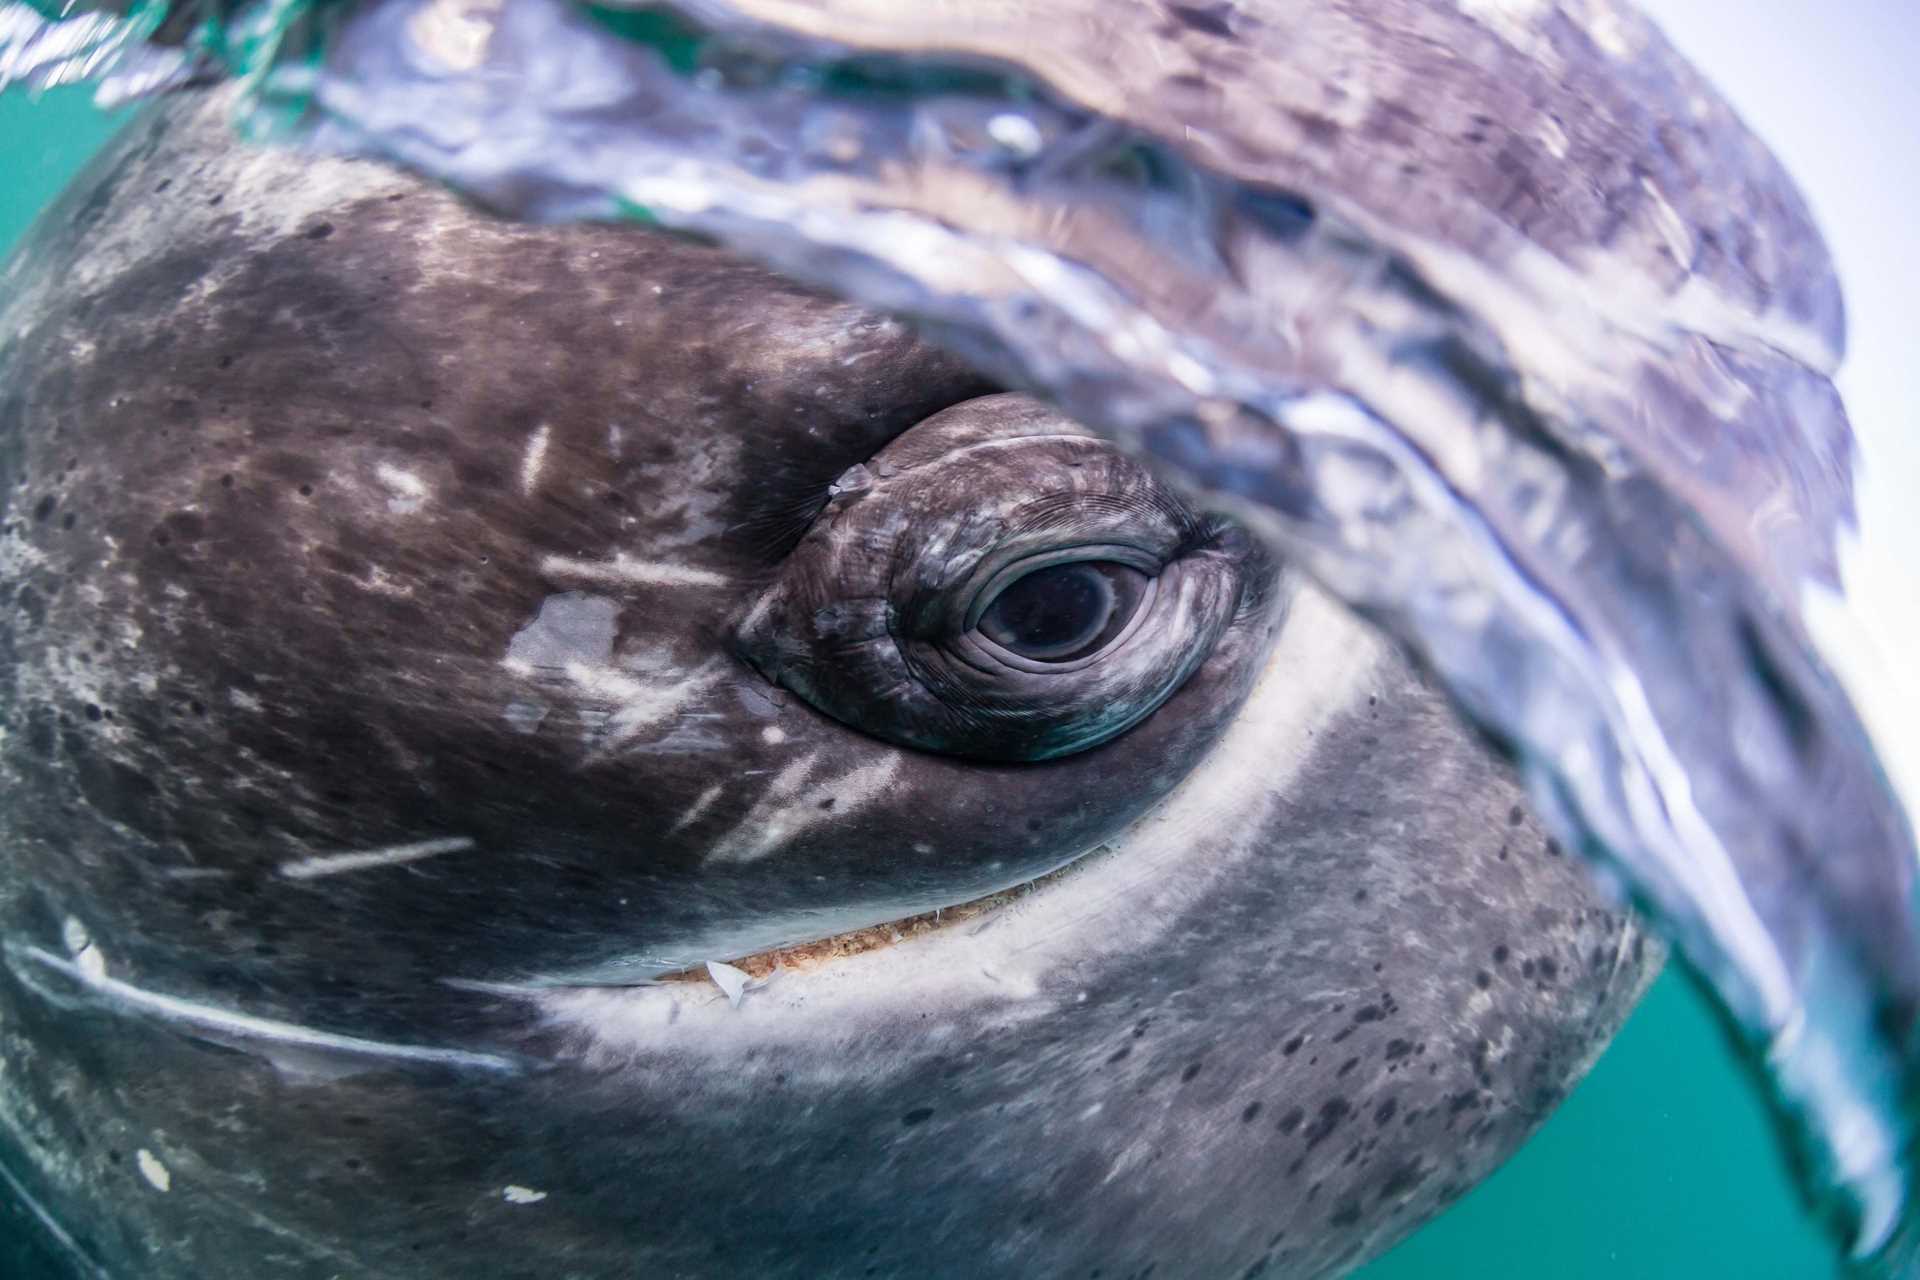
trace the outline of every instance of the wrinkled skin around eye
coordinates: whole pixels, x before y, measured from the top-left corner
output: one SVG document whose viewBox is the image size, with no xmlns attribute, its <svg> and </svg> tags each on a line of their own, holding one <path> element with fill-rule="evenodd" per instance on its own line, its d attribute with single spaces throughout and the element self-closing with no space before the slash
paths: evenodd
<svg viewBox="0 0 1920 1280">
<path fill-rule="evenodd" d="M 1235 525 L 1198 516 L 1140 466 L 1055 410 L 1019 394 L 972 399 L 923 421 L 845 477 L 740 632 L 741 650 L 767 675 L 842 722 L 886 740 L 951 755 L 990 760 L 1041 760 L 1077 753 L 1114 738 L 1152 713 L 1206 657 L 1225 628 L 1245 610 L 1257 608 L 1272 569 Z M 1021 621 L 1035 629 L 1031 644 L 1020 640 Z"/>
</svg>

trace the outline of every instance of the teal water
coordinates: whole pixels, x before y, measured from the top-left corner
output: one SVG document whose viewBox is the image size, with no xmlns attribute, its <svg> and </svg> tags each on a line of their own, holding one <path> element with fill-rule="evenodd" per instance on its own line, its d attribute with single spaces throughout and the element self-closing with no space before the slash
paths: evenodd
<svg viewBox="0 0 1920 1280">
<path fill-rule="evenodd" d="M 1436 1222 L 1360 1275 L 1366 1280 L 1587 1280 L 1602 1277 L 1740 1277 L 1754 1280 L 1825 1275 L 1832 1269 L 1824 1239 L 1801 1217 L 1758 1100 L 1707 1008 L 1684 978 L 1672 972 L 1663 978 L 1593 1073 L 1520 1156 Z M 18 91 L 0 94 L 0 252 L 4 252 L 117 122 L 91 108 L 83 91 L 58 91 L 34 101 Z"/>
</svg>

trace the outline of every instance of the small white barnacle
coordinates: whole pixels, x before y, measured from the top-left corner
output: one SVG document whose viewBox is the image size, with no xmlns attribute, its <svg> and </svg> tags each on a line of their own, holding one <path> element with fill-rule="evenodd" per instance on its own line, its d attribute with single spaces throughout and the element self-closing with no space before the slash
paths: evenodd
<svg viewBox="0 0 1920 1280">
<path fill-rule="evenodd" d="M 170 1191 L 171 1175 L 166 1166 L 148 1149 L 142 1148 L 136 1152 L 136 1164 L 143 1178 L 156 1190 L 164 1193 Z"/>
</svg>

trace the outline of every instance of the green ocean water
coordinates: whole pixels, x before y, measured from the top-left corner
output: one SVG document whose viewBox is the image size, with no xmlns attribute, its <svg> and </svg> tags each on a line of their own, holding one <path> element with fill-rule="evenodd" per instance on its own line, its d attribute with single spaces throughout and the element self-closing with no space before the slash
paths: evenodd
<svg viewBox="0 0 1920 1280">
<path fill-rule="evenodd" d="M 1519 1156 L 1430 1226 L 1360 1274 L 1363 1280 L 1616 1280 L 1624 1278 L 1777 1280 L 1833 1274 L 1826 1244 L 1799 1212 L 1760 1105 L 1704 1003 L 1683 976 L 1669 971 L 1589 1077 Z M 35 99 L 18 90 L 0 94 L 0 255 L 6 250 L 119 121 L 92 108 L 84 91 L 62 90 Z"/>
</svg>

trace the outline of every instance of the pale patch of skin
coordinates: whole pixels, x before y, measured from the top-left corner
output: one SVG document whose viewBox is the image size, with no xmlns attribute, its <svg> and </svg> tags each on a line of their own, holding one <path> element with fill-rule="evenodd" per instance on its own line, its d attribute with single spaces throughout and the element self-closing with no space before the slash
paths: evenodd
<svg viewBox="0 0 1920 1280">
<path fill-rule="evenodd" d="M 535 494 L 545 463 L 551 441 L 552 427 L 543 423 L 530 435 L 522 463 L 520 479 L 522 493 L 529 496 Z"/>
<path fill-rule="evenodd" d="M 410 514 L 420 509 L 424 504 L 429 492 L 426 483 L 413 473 L 383 462 L 376 467 L 375 477 L 391 494 L 387 508 L 395 514 Z"/>
</svg>

